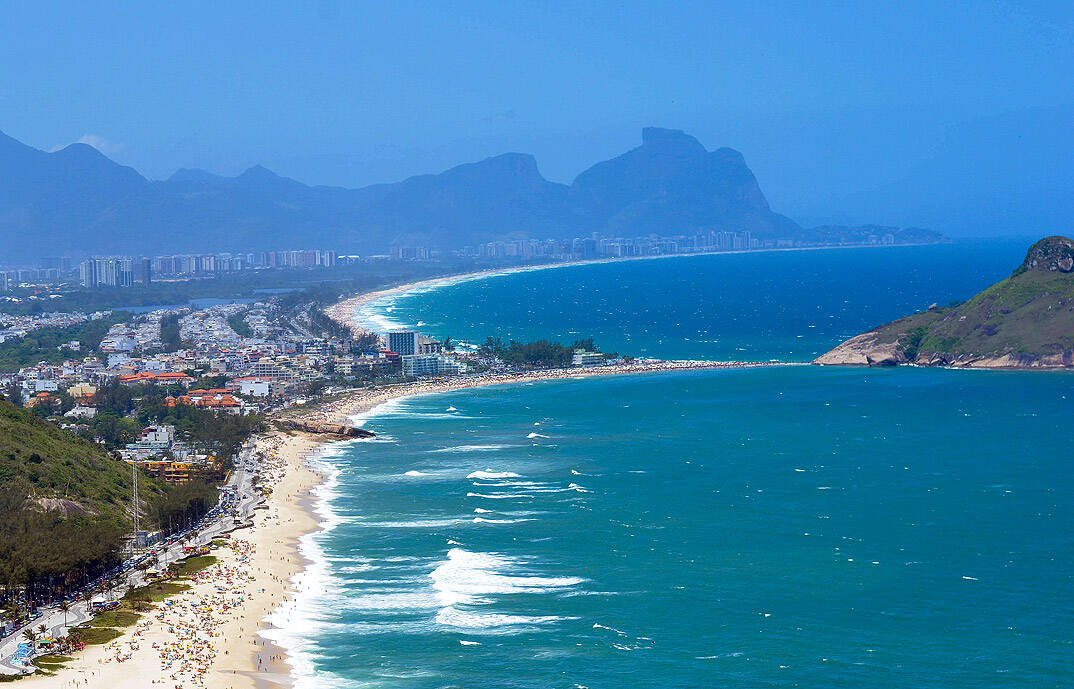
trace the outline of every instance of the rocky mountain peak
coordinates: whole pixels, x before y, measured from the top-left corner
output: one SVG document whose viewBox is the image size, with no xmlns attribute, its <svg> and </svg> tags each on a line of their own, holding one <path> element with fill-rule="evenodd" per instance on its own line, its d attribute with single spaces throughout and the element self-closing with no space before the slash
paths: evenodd
<svg viewBox="0 0 1074 689">
<path fill-rule="evenodd" d="M 1022 265 L 1022 270 L 1053 271 L 1068 273 L 1074 271 L 1074 240 L 1061 236 L 1051 236 L 1037 242 L 1030 248 Z"/>
</svg>

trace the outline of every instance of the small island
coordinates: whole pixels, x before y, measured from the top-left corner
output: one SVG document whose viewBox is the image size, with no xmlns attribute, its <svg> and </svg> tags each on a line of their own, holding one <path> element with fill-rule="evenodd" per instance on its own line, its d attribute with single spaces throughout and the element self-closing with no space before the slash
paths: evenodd
<svg viewBox="0 0 1074 689">
<path fill-rule="evenodd" d="M 1033 244 L 1021 266 L 1008 278 L 986 289 L 964 303 L 942 308 L 934 305 L 925 311 L 902 318 L 852 338 L 815 360 L 814 364 L 829 365 L 889 366 L 899 365 L 942 366 L 999 369 L 1055 369 L 1074 368 L 1074 239 L 1052 235 Z"/>
</svg>

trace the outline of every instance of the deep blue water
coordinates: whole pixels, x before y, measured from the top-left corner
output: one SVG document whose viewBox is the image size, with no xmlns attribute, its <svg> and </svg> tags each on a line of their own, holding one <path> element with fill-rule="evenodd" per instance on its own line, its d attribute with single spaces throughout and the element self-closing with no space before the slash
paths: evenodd
<svg viewBox="0 0 1074 689">
<path fill-rule="evenodd" d="M 1030 242 L 1022 240 L 990 240 L 927 246 L 693 256 L 575 266 L 493 277 L 390 299 L 368 309 L 367 316 L 385 328 L 392 326 L 414 326 L 431 335 L 479 343 L 489 336 L 526 341 L 544 338 L 568 343 L 591 336 L 604 351 L 662 358 L 698 358 L 728 360 L 810 360 L 853 335 L 935 303 L 943 305 L 968 298 L 989 285 L 1006 277 L 1021 263 Z"/>
<path fill-rule="evenodd" d="M 379 439 L 334 445 L 324 459 L 334 476 L 321 492 L 326 531 L 304 543 L 312 563 L 295 606 L 278 617 L 307 686 L 436 687 L 1071 687 L 1069 664 L 1074 660 L 1074 480 L 1069 429 L 1074 407 L 1074 377 L 1065 374 L 899 369 L 833 369 L 801 367 L 693 372 L 517 385 L 410 399 L 383 407 L 364 421 Z M 649 282 L 659 264 L 676 267 L 669 281 L 730 291 L 729 283 L 709 283 L 707 258 L 583 267 L 498 278 L 487 302 L 508 314 L 510 294 L 531 305 L 528 319 L 513 319 L 498 333 L 560 328 L 569 313 L 624 343 L 657 343 L 684 356 L 711 356 L 743 345 L 766 357 L 803 358 L 865 318 L 898 316 L 891 304 L 861 304 L 887 295 L 900 303 L 962 299 L 1018 262 L 1003 246 L 985 245 L 954 254 L 942 272 L 936 246 L 918 250 L 939 271 L 925 275 L 909 255 L 878 269 L 879 251 L 718 257 L 736 275 L 766 275 L 765 263 L 800 286 L 791 291 L 774 274 L 742 287 L 730 321 L 703 296 L 704 338 L 693 321 L 636 322 L 637 313 L 666 314 L 652 295 L 646 305 L 619 309 L 630 293 L 677 295 Z M 590 286 L 567 307 L 552 300 L 541 304 L 527 296 L 535 280 L 564 281 L 567 277 Z M 884 272 L 855 295 L 829 293 L 834 261 L 864 274 Z M 468 299 L 477 282 L 422 295 L 406 308 L 423 311 L 426 300 Z M 801 319 L 793 305 L 820 305 L 824 318 Z M 444 330 L 466 334 L 475 324 L 442 318 Z M 783 355 L 761 332 L 798 348 Z M 751 261 L 752 270 L 732 267 L 731 257 Z M 798 333 L 806 319 L 819 326 Z M 764 303 L 786 315 L 772 318 Z"/>
</svg>

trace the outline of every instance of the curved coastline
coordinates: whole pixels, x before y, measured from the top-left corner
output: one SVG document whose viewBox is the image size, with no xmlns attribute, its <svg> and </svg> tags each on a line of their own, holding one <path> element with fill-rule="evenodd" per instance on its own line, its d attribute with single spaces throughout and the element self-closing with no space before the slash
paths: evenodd
<svg viewBox="0 0 1074 689">
<path fill-rule="evenodd" d="M 359 332 L 372 332 L 373 322 L 357 318 L 359 310 L 385 299 L 440 289 L 471 281 L 528 272 L 625 262 L 673 259 L 685 259 L 702 256 L 724 255 L 728 256 L 770 253 L 859 249 L 877 249 L 901 247 L 928 246 L 932 244 L 865 245 L 799 247 L 703 252 L 569 261 L 527 265 L 478 271 L 411 282 L 359 294 L 331 305 L 324 310 L 334 320 Z"/>
<path fill-rule="evenodd" d="M 341 398 L 303 411 L 304 418 L 327 423 L 352 423 L 359 426 L 391 403 L 414 397 L 449 393 L 476 388 L 615 375 L 639 375 L 662 372 L 779 366 L 806 366 L 808 362 L 691 361 L 645 361 L 633 364 L 621 364 L 580 369 L 557 369 L 500 374 L 466 376 L 449 379 L 417 381 L 381 388 L 352 391 Z M 305 506 L 308 514 L 318 522 L 317 527 L 299 535 L 295 547 L 303 561 L 303 568 L 290 579 L 287 595 L 263 620 L 261 635 L 279 645 L 290 671 L 290 681 L 297 687 L 304 687 L 306 682 L 315 682 L 312 665 L 301 638 L 273 628 L 297 617 L 312 624 L 311 609 L 316 587 L 324 584 L 325 568 L 317 539 L 332 529 L 335 523 L 330 504 L 334 470 L 322 459 L 318 459 L 320 483 L 311 490 L 316 499 Z M 743 251 L 726 251 L 562 262 L 486 270 L 407 283 L 354 296 L 327 307 L 325 311 L 331 318 L 357 332 L 372 332 L 384 324 L 372 320 L 362 311 L 383 300 L 452 286 L 466 282 L 521 273 L 627 261 L 666 259 L 683 259 L 700 256 L 864 248 L 884 248 L 875 244 L 839 247 L 808 247 Z M 325 441 L 318 456 L 323 458 L 332 448 L 351 441 Z"/>
<path fill-rule="evenodd" d="M 315 605 L 318 593 L 326 588 L 328 566 L 318 540 L 339 524 L 331 503 L 339 471 L 331 464 L 333 450 L 358 442 L 378 442 L 374 437 L 343 440 L 320 440 L 315 451 L 307 451 L 304 464 L 318 480 L 306 490 L 312 499 L 303 502 L 302 507 L 315 525 L 291 536 L 292 549 L 300 563 L 299 569 L 288 579 L 283 598 L 262 618 L 258 635 L 273 644 L 273 652 L 282 656 L 266 679 L 276 686 L 284 685 L 302 689 L 320 687 L 306 641 L 301 633 L 286 632 L 285 625 L 305 629 L 320 622 Z M 395 403 L 413 398 L 446 394 L 472 389 L 612 376 L 728 369 L 807 366 L 804 362 L 650 362 L 633 366 L 609 366 L 586 369 L 557 369 L 510 374 L 484 375 L 442 380 L 419 381 L 382 388 L 362 390 L 319 406 L 309 411 L 307 418 L 333 423 L 349 423 L 359 427 Z"/>
</svg>

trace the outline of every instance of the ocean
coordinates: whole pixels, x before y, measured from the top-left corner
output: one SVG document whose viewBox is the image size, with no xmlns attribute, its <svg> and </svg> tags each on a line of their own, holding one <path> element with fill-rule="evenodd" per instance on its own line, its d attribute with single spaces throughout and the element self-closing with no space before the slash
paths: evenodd
<svg viewBox="0 0 1074 689">
<path fill-rule="evenodd" d="M 274 636 L 294 654 L 300 687 L 892 687 L 1067 687 L 1074 650 L 1074 467 L 1069 459 L 1074 377 L 1064 373 L 960 371 L 937 369 L 838 369 L 803 367 L 713 370 L 511 385 L 395 401 L 357 419 L 379 437 L 330 445 L 320 460 L 331 477 L 317 492 L 323 529 L 302 541 L 310 565 L 297 583 L 299 595 L 276 619 L 287 624 Z M 964 299 L 1017 266 L 1028 243 L 995 241 L 927 247 L 696 257 L 560 268 L 466 282 L 383 302 L 364 315 L 476 343 L 488 335 L 517 339 L 594 337 L 606 350 L 665 357 L 806 360 L 853 333 L 931 303 Z"/>
</svg>

